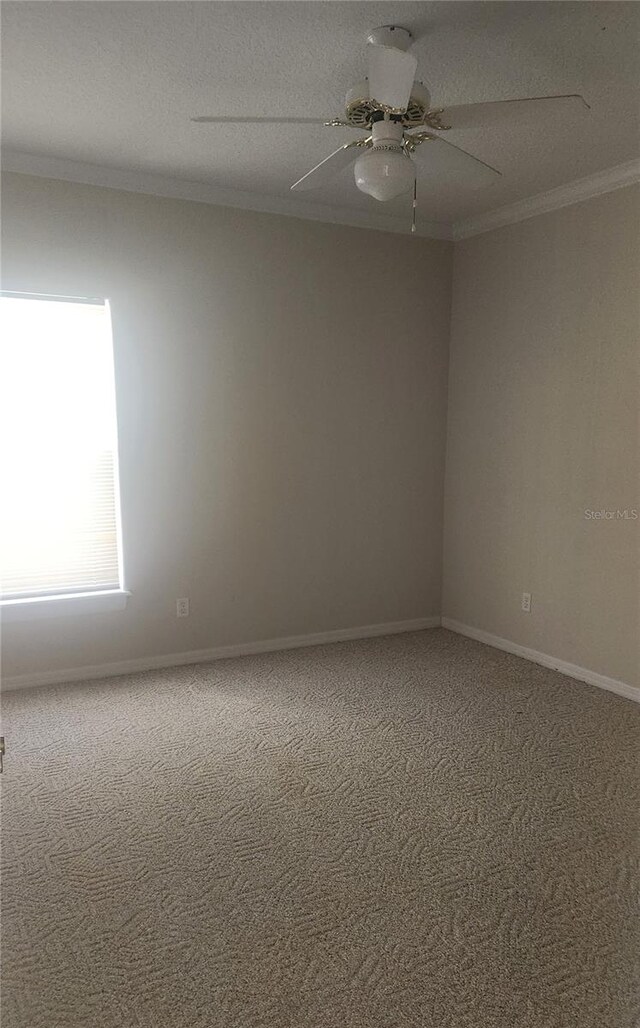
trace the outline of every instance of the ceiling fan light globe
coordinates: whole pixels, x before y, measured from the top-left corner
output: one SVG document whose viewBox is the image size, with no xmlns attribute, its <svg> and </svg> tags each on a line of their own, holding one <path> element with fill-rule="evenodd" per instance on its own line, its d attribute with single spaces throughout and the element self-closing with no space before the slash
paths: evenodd
<svg viewBox="0 0 640 1028">
<path fill-rule="evenodd" d="M 373 149 L 359 156 L 354 167 L 354 175 L 357 188 L 363 192 L 382 202 L 387 202 L 414 188 L 415 176 L 415 168 L 412 160 L 400 150 Z"/>
</svg>

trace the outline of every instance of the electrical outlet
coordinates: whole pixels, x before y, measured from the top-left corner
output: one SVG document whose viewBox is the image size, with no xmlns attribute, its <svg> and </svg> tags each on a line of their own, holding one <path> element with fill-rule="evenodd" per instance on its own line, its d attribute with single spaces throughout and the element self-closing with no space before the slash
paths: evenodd
<svg viewBox="0 0 640 1028">
<path fill-rule="evenodd" d="M 531 613 L 531 594 L 526 592 L 522 593 L 521 607 L 522 611 L 527 613 Z"/>
<path fill-rule="evenodd" d="M 180 598 L 176 600 L 176 616 L 179 618 L 188 617 L 190 613 L 190 604 L 188 598 Z"/>
</svg>

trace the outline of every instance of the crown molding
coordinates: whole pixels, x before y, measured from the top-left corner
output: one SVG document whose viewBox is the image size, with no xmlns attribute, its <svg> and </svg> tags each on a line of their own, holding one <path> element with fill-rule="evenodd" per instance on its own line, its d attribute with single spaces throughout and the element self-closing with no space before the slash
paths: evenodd
<svg viewBox="0 0 640 1028">
<path fill-rule="evenodd" d="M 2 170 L 126 191 L 267 213 L 404 235 L 408 235 L 408 218 L 360 211 L 338 206 L 314 203 L 295 197 L 279 197 L 236 190 L 222 189 L 210 184 L 115 168 L 22 152 L 2 150 Z M 601 195 L 640 182 L 640 159 L 635 159 L 516 202 L 454 223 L 419 222 L 416 234 L 421 237 L 458 241 Z"/>
<path fill-rule="evenodd" d="M 455 223 L 453 227 L 453 239 L 457 241 L 567 206 L 640 182 L 640 159 L 635 159 L 563 185 L 548 191 Z"/>
<path fill-rule="evenodd" d="M 2 150 L 2 171 L 68 181 L 82 184 L 235 208 L 405 235 L 410 235 L 410 207 L 405 217 L 373 214 L 337 206 L 314 203 L 295 197 L 279 197 L 219 188 L 211 184 L 167 177 L 150 173 L 100 166 L 58 158 L 20 152 Z M 416 227 L 418 236 L 436 239 L 452 240 L 450 224 L 424 221 Z"/>
</svg>

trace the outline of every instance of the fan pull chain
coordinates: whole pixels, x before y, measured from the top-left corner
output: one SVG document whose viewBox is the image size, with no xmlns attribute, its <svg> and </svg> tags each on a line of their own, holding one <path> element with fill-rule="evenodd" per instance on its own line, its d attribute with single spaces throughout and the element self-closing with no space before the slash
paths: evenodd
<svg viewBox="0 0 640 1028">
<path fill-rule="evenodd" d="M 417 198 L 417 177 L 414 181 L 413 201 L 412 210 L 412 223 L 411 232 L 413 235 L 416 231 L 416 220 Z"/>
</svg>

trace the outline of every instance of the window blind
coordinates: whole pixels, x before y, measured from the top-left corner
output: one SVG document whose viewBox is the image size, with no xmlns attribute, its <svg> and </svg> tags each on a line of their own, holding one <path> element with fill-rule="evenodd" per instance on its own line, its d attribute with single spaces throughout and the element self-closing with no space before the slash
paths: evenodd
<svg viewBox="0 0 640 1028">
<path fill-rule="evenodd" d="M 106 301 L 6 293 L 0 294 L 1 425 L 3 453 L 1 474 L 2 500 L 0 507 L 0 571 L 3 600 L 114 590 L 123 587 L 120 555 L 116 416 L 109 309 Z"/>
</svg>

